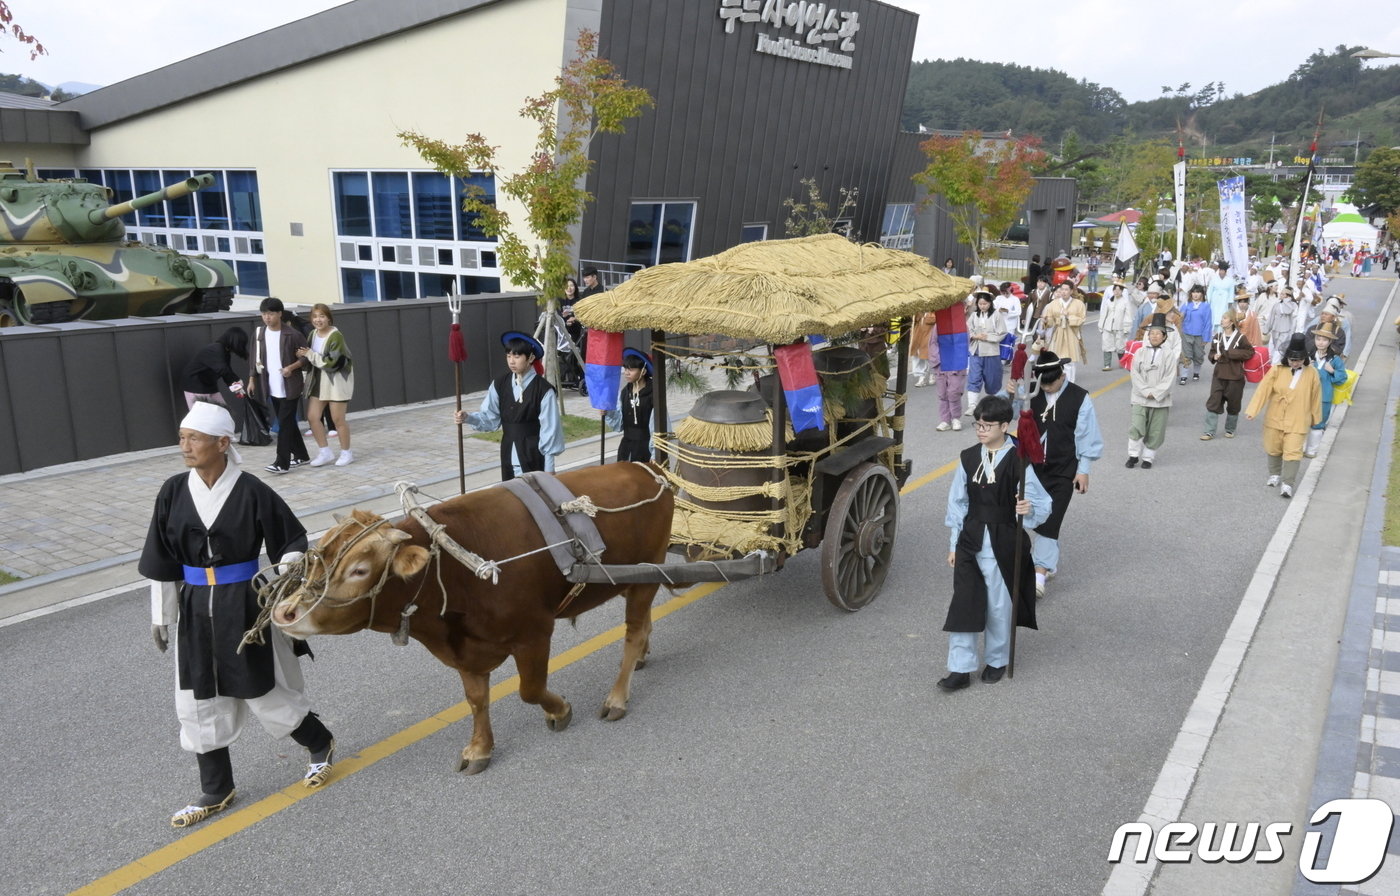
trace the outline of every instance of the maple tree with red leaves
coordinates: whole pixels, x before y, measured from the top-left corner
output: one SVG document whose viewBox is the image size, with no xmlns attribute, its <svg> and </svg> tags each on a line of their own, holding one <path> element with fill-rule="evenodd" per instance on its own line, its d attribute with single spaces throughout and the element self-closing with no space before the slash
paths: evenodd
<svg viewBox="0 0 1400 896">
<path fill-rule="evenodd" d="M 41 55 L 47 55 L 47 50 L 37 39 L 34 35 L 28 34 L 21 25 L 14 21 L 14 16 L 8 4 L 4 0 L 0 0 L 0 30 L 8 31 L 13 38 L 29 48 L 31 62 Z"/>
<path fill-rule="evenodd" d="M 981 267 L 983 238 L 987 232 L 999 237 L 1016 219 L 1034 187 L 1034 173 L 1047 159 L 1036 138 L 1011 139 L 1009 134 L 1005 137 L 985 138 L 979 131 L 969 131 L 957 136 L 933 136 L 919 145 L 929 160 L 925 169 L 914 175 L 913 180 L 928 191 L 928 202 L 940 203 L 951 219 L 958 240 L 972 247 L 975 268 Z"/>
</svg>

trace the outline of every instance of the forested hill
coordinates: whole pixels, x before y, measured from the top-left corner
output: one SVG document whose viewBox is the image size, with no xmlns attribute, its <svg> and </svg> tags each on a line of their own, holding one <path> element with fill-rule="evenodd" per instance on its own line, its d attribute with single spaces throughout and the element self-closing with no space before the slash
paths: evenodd
<svg viewBox="0 0 1400 896">
<path fill-rule="evenodd" d="M 1072 78 L 1059 71 L 963 59 L 914 62 L 904 104 L 903 126 L 907 129 L 1005 131 L 1036 135 L 1053 145 L 1071 130 L 1084 142 L 1101 143 L 1126 134 L 1138 139 L 1164 136 L 1174 142 L 1179 122 L 1186 130 L 1190 144 L 1257 150 L 1248 155 L 1265 156 L 1272 135 L 1280 145 L 1308 144 L 1321 109 L 1325 115 L 1322 149 L 1361 137 L 1364 146 L 1400 144 L 1400 66 L 1366 67 L 1349 53 L 1361 48 L 1340 46 L 1330 53 L 1319 50 L 1300 64 L 1287 80 L 1249 95 L 1227 95 L 1228 85 L 1220 83 L 1170 85 L 1159 99 L 1128 104 L 1114 88 Z"/>
</svg>

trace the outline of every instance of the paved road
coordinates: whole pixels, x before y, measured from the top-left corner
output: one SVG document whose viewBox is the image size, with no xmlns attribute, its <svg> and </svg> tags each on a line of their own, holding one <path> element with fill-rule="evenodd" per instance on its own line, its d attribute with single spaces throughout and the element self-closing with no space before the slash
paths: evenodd
<svg viewBox="0 0 1400 896">
<path fill-rule="evenodd" d="M 1106 853 L 1113 829 L 1142 815 L 1288 502 L 1266 487 L 1256 424 L 1231 441 L 1197 442 L 1205 383 L 1182 388 L 1156 469 L 1125 471 L 1128 396 L 1121 374 L 1086 370 L 1081 380 L 1097 397 L 1108 451 L 1070 512 L 1064 567 L 1041 606 L 1041 630 L 1020 637 L 1017 679 L 948 696 L 935 691 L 947 646 L 940 628 L 950 582 L 942 517 L 948 477 L 936 475 L 972 435 L 932 431 L 933 390 L 913 390 L 909 434 L 916 475 L 902 504 L 898 560 L 879 600 L 853 616 L 835 611 L 821 596 L 815 553 L 800 554 L 777 576 L 688 592 L 663 605 L 649 666 L 637 676 L 630 716 L 615 724 L 590 718 L 617 669 L 616 629 L 621 614 L 610 607 L 557 632 L 555 685 L 580 711 L 568 732 L 548 733 L 538 712 L 507 693 L 493 710 L 498 749 L 489 772 L 467 779 L 449 771 L 468 735 L 457 678 L 417 647 L 396 648 L 377 634 L 318 639 L 308 676 L 320 713 L 337 732 L 344 760 L 332 785 L 308 797 L 291 787 L 303 768 L 298 749 L 252 728 L 233 750 L 240 791 L 238 810 L 182 836 L 165 819 L 195 791 L 194 763 L 179 750 L 169 701 L 170 661 L 150 646 L 144 593 L 124 588 L 105 599 L 0 627 L 3 777 L 7 822 L 0 834 L 10 892 L 59 894 L 98 880 L 93 892 L 166 893 L 624 893 L 1098 893 L 1110 879 Z M 1227 814 L 1244 800 L 1300 791 L 1272 810 L 1302 821 L 1324 720 L 1311 693 L 1330 686 L 1330 671 L 1319 669 L 1303 695 L 1237 687 L 1221 730 L 1244 743 L 1207 751 L 1194 801 L 1216 793 Z M 1256 673 L 1263 680 L 1292 661 L 1286 647 L 1320 608 L 1345 599 L 1307 582 L 1294 590 L 1307 600 L 1271 606 L 1249 649 L 1249 660 L 1282 652 Z M 1343 495 L 1369 480 L 1375 426 L 1349 418 L 1336 441 L 1349 466 L 1325 470 L 1324 490 Z M 1236 893 L 1235 877 L 1263 880 L 1261 892 L 1290 892 L 1287 867 L 1235 869 L 1182 892 Z M 1349 287 L 1359 343 L 1375 321 L 1390 283 Z M 1318 571 L 1350 562 L 1301 536 L 1290 552 Z M 1318 503 L 1320 520 L 1342 530 L 1356 508 Z M 1254 728 L 1253 717 L 1295 722 Z M 492 678 L 509 692 L 509 669 Z"/>
</svg>

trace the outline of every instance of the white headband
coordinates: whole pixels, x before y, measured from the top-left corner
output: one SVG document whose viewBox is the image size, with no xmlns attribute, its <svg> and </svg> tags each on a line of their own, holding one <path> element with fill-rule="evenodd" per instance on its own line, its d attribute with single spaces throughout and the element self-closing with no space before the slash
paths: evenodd
<svg viewBox="0 0 1400 896">
<path fill-rule="evenodd" d="M 230 413 L 222 406 L 206 401 L 196 401 L 180 423 L 180 428 L 194 430 L 215 437 L 229 437 L 230 443 L 227 453 L 231 461 L 239 465 L 242 459 L 234 446 L 237 435 L 237 431 Z"/>
</svg>

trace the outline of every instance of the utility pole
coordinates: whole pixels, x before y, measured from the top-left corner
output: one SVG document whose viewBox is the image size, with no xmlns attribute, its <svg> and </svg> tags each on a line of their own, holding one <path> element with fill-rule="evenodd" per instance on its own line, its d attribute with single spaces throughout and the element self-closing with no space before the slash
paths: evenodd
<svg viewBox="0 0 1400 896">
<path fill-rule="evenodd" d="M 1274 149 L 1275 139 L 1276 135 L 1271 133 L 1270 149 L 1269 162 L 1269 166 L 1271 169 L 1273 165 Z"/>
</svg>

